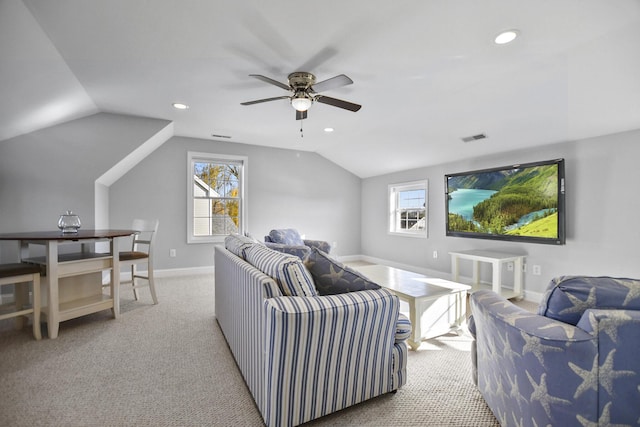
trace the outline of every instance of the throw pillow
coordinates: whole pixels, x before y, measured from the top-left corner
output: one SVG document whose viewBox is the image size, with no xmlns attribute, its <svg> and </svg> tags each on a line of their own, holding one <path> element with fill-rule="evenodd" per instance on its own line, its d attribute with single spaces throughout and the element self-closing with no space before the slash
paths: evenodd
<svg viewBox="0 0 640 427">
<path fill-rule="evenodd" d="M 312 277 L 300 259 L 297 257 L 278 252 L 261 245 L 254 245 L 245 250 L 246 261 L 261 271 L 275 279 L 284 295 L 293 296 L 316 296 L 317 294 Z"/>
<path fill-rule="evenodd" d="M 251 246 L 257 243 L 255 240 L 248 237 L 237 234 L 229 234 L 225 239 L 225 248 L 234 254 L 244 259 L 245 258 L 244 251 Z"/>
<path fill-rule="evenodd" d="M 269 237 L 273 243 L 279 243 L 296 246 L 304 246 L 304 242 L 297 230 L 293 229 L 279 229 L 275 230 L 270 230 Z"/>
<path fill-rule="evenodd" d="M 313 277 L 319 295 L 331 295 L 363 290 L 375 290 L 380 289 L 380 286 L 354 270 L 332 258 L 326 253 L 313 247 L 310 253 L 306 260 L 305 264 Z"/>
</svg>

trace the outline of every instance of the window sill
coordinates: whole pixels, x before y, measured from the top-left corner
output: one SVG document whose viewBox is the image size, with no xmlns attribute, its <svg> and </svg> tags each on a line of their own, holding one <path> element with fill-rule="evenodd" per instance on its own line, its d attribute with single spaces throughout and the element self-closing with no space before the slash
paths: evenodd
<svg viewBox="0 0 640 427">
<path fill-rule="evenodd" d="M 415 238 L 424 238 L 424 239 L 428 238 L 426 231 L 421 233 L 400 232 L 389 231 L 388 234 L 393 236 L 397 236 Z"/>
</svg>

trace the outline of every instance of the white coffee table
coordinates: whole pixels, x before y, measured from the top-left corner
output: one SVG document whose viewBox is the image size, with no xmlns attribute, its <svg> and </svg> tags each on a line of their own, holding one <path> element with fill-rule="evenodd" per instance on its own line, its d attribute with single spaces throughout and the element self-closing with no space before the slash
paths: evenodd
<svg viewBox="0 0 640 427">
<path fill-rule="evenodd" d="M 396 295 L 399 299 L 407 302 L 409 306 L 409 315 L 412 325 L 412 332 L 408 342 L 412 350 L 417 350 L 423 338 L 432 338 L 452 331 L 459 332 L 462 325 L 466 320 L 466 296 L 470 286 L 442 279 L 429 277 L 416 273 L 382 265 L 372 264 L 370 265 L 352 265 L 351 267 L 379 285 L 384 287 Z"/>
</svg>

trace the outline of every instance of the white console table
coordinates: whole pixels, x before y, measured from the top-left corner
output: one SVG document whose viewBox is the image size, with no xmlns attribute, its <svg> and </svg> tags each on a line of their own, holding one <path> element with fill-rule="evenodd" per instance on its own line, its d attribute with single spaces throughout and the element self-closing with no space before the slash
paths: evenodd
<svg viewBox="0 0 640 427">
<path fill-rule="evenodd" d="M 452 262 L 451 266 L 452 272 L 452 281 L 459 282 L 459 260 L 471 260 L 473 263 L 473 289 L 480 289 L 480 262 L 492 264 L 492 282 L 491 289 L 495 292 L 509 299 L 513 298 L 520 299 L 524 298 L 523 287 L 523 267 L 525 255 L 521 255 L 485 250 L 468 250 L 470 251 L 450 252 Z M 514 284 L 512 289 L 502 287 L 502 265 L 513 261 Z"/>
</svg>

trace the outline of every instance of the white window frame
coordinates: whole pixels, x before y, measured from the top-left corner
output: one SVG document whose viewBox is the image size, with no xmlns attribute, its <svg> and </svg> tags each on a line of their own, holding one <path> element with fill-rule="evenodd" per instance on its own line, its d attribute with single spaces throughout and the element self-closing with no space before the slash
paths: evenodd
<svg viewBox="0 0 640 427">
<path fill-rule="evenodd" d="M 200 243 L 219 243 L 223 242 L 226 235 L 217 235 L 197 236 L 193 234 L 194 224 L 194 178 L 193 171 L 195 162 L 232 162 L 241 164 L 239 188 L 240 207 L 239 212 L 240 226 L 238 232 L 242 234 L 246 230 L 248 230 L 247 217 L 247 184 L 248 157 L 244 156 L 228 155 L 198 152 L 188 152 L 187 161 L 187 244 Z"/>
<path fill-rule="evenodd" d="M 388 233 L 394 235 L 398 235 L 410 237 L 428 238 L 428 180 L 415 181 L 393 184 L 388 185 L 388 216 L 389 220 L 388 227 Z M 424 209 L 425 221 L 425 225 L 424 229 L 404 229 L 400 228 L 400 215 L 402 210 L 399 206 L 399 194 L 406 191 L 412 191 L 414 190 L 424 190 L 425 194 L 425 204 Z"/>
</svg>

